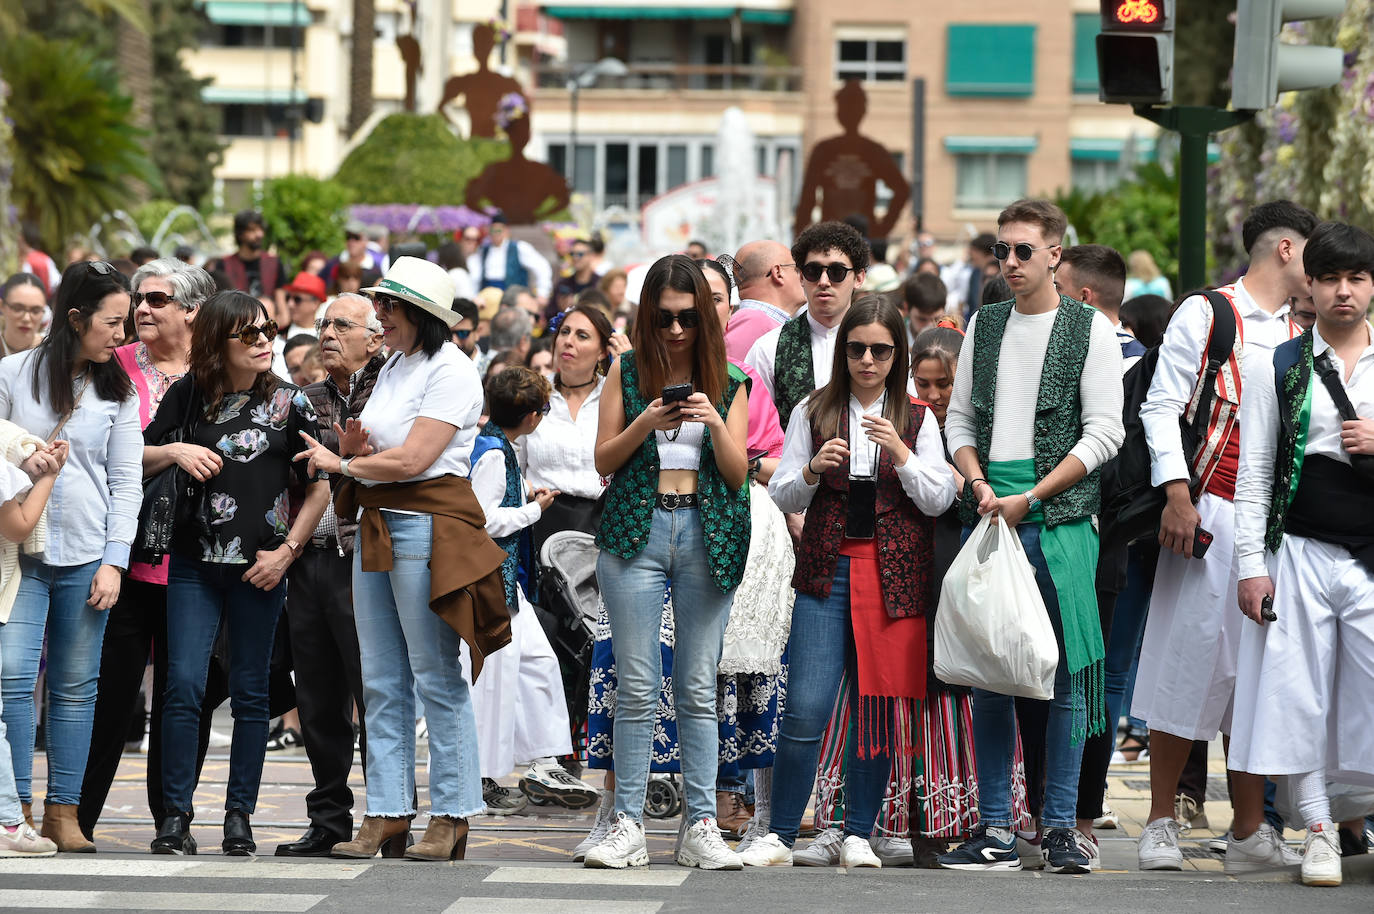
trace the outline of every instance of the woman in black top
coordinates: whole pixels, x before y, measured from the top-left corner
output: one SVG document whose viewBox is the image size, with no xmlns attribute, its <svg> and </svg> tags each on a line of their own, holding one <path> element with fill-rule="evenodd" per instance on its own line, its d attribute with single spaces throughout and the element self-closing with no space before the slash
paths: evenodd
<svg viewBox="0 0 1374 914">
<path fill-rule="evenodd" d="M 184 422 L 184 440 L 201 448 L 199 460 L 181 468 L 194 482 L 181 491 L 196 510 L 178 513 L 169 572 L 167 640 L 168 676 L 163 722 L 162 776 L 166 813 L 151 848 L 159 854 L 195 853 L 195 841 L 190 835 L 199 717 L 210 655 L 219 627 L 225 625 L 229 649 L 229 684 L 234 726 L 226 800 L 223 852 L 243 856 L 256 850 L 248 820 L 256 804 L 268 730 L 268 671 L 277 621 L 285 596 L 285 573 L 322 516 L 330 491 L 322 474 L 310 479 L 304 462 L 292 464 L 292 457 L 305 448 L 302 434 L 318 437 L 316 416 L 302 390 L 277 379 L 272 370 L 272 341 L 278 331 L 258 300 L 240 292 L 221 292 L 205 302 L 193 326 L 189 374 L 169 387 L 155 419 L 145 428 L 145 474 L 151 476 L 173 465 L 163 440 Z M 305 498 L 293 525 L 287 489 L 293 480 L 305 486 Z"/>
</svg>

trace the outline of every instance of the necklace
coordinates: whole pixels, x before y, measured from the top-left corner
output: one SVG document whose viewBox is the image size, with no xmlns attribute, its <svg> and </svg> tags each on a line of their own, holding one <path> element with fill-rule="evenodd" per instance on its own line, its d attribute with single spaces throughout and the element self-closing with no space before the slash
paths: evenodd
<svg viewBox="0 0 1374 914">
<path fill-rule="evenodd" d="M 595 383 L 598 378 L 594 372 L 592 376 L 587 382 L 579 384 L 571 384 L 561 379 L 561 375 L 558 383 L 560 387 L 569 390 L 574 390 L 589 386 Z"/>
</svg>

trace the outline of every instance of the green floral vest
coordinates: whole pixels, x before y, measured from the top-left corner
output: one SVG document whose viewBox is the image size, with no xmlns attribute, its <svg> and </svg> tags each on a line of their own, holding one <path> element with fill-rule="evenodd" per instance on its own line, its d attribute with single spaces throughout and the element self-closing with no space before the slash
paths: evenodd
<svg viewBox="0 0 1374 914">
<path fill-rule="evenodd" d="M 1063 460 L 1082 435 L 1079 383 L 1089 345 L 1094 309 L 1063 295 L 1047 346 L 1037 397 L 1034 436 L 1036 480 L 1041 480 Z M 1014 304 L 1013 300 L 980 307 L 974 332 L 972 403 L 975 419 L 979 465 L 987 467 L 991 443 L 1002 340 Z M 1096 469 L 1063 492 L 1042 502 L 1046 526 L 1051 527 L 1100 511 L 1100 471 Z M 970 527 L 978 522 L 977 502 L 967 482 L 960 506 L 961 521 Z"/>
<path fill-rule="evenodd" d="M 811 326 L 804 312 L 795 316 L 783 324 L 778 340 L 774 362 L 774 378 L 775 402 L 784 432 L 795 406 L 816 389 L 811 343 Z"/>
<path fill-rule="evenodd" d="M 698 481 L 699 513 L 711 576 L 722 592 L 732 591 L 742 578 L 750 540 L 750 515 L 748 486 L 731 489 L 720 475 L 712 450 L 710 429 L 704 431 Z M 596 541 L 599 548 L 625 559 L 632 559 L 647 545 L 652 521 L 659 465 L 656 436 L 650 433 L 628 461 L 616 472 L 608 488 L 602 522 Z M 626 426 L 648 407 L 639 389 L 634 351 L 620 355 L 621 384 Z M 723 419 L 741 384 L 749 383 L 744 373 L 731 364 L 723 404 L 716 406 Z"/>
<path fill-rule="evenodd" d="M 1298 337 L 1287 341 L 1276 348 L 1273 358 L 1280 427 L 1274 464 L 1271 503 L 1266 527 L 1265 546 L 1276 553 L 1283 539 L 1286 513 L 1299 484 L 1306 443 L 1311 406 L 1310 392 L 1314 353 L 1314 338 L 1310 329 Z"/>
</svg>

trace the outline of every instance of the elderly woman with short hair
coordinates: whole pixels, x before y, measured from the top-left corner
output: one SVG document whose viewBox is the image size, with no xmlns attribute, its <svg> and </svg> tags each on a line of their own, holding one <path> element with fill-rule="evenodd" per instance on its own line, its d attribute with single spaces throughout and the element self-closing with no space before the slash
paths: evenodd
<svg viewBox="0 0 1374 914">
<path fill-rule="evenodd" d="M 167 560 L 165 556 L 155 564 L 132 561 L 118 601 L 110 611 L 104 638 L 90 750 L 78 813 L 79 826 L 89 838 L 93 833 L 116 773 L 151 649 L 154 669 L 151 719 L 148 731 L 147 788 L 149 807 L 156 822 L 163 818 L 161 774 L 161 720 L 166 679 Z M 170 257 L 144 263 L 131 280 L 137 340 L 115 350 L 115 357 L 129 375 L 137 396 L 141 429 L 154 419 L 166 390 L 187 372 L 193 322 L 202 304 L 217 291 L 213 279 L 202 269 Z M 168 450 L 187 471 L 220 460 L 210 449 L 191 444 L 177 444 L 144 449 L 145 455 Z"/>
</svg>

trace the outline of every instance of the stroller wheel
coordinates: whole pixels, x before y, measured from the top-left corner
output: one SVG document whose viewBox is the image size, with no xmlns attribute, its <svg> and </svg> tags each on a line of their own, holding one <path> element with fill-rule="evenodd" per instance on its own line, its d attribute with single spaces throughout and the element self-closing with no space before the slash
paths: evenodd
<svg viewBox="0 0 1374 914">
<path fill-rule="evenodd" d="M 663 819 L 679 815 L 683 805 L 683 798 L 676 777 L 669 775 L 651 776 L 646 792 L 645 814 L 652 818 Z"/>
</svg>

